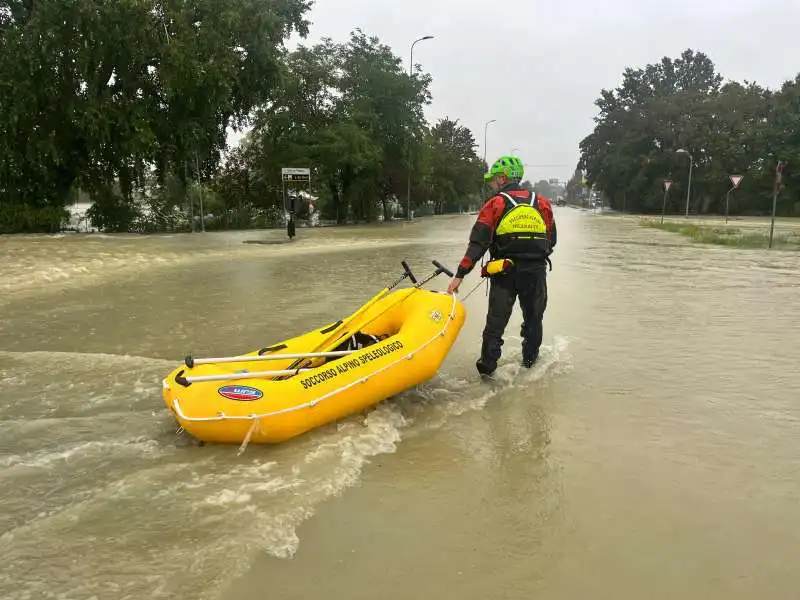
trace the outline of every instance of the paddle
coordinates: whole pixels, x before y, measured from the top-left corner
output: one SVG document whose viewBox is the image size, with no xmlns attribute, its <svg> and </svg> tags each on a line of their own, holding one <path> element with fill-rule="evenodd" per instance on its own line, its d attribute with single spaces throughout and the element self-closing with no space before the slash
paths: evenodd
<svg viewBox="0 0 800 600">
<path fill-rule="evenodd" d="M 279 370 L 229 374 L 231 373 L 206 375 L 194 377 L 183 377 L 183 370 L 175 378 L 176 383 L 186 387 L 195 382 L 220 381 L 239 379 L 248 379 L 275 376 L 273 380 L 279 380 L 309 370 L 308 366 L 297 366 L 307 359 L 304 354 L 304 358 L 300 358 L 287 369 Z M 454 273 L 434 259 L 433 264 L 437 267 L 436 271 L 418 283 L 408 271 L 408 275 L 416 282 L 411 292 L 407 295 L 398 299 L 385 309 L 364 323 L 358 323 L 359 327 L 348 328 L 339 339 L 367 325 L 407 298 L 426 283 L 442 273 L 452 277 Z M 349 354 L 350 350 L 340 352 L 324 352 L 314 353 L 314 356 L 324 356 L 344 354 Z M 347 320 L 348 325 L 354 322 L 352 317 Z M 198 364 L 200 360 L 212 360 L 210 359 L 196 359 L 195 364 Z M 402 276 L 395 284 L 403 280 Z M 227 357 L 234 358 L 238 361 L 239 357 Z M 281 355 L 275 355 L 276 359 Z M 359 313 L 363 313 L 362 309 Z"/>
<path fill-rule="evenodd" d="M 312 352 L 318 352 L 329 343 L 334 340 L 336 332 L 347 326 L 351 323 L 358 317 L 363 314 L 377 302 L 387 295 L 391 290 L 397 286 L 407 277 L 415 284 L 418 282 L 405 261 L 400 261 L 404 269 L 404 274 L 397 279 L 389 286 L 385 288 L 347 319 L 339 324 L 335 329 L 331 330 L 331 335 L 313 349 Z"/>
<path fill-rule="evenodd" d="M 189 376 L 177 375 L 174 379 L 176 383 L 185 387 L 189 387 L 192 383 L 200 382 L 223 381 L 244 379 L 263 378 L 278 375 L 283 375 L 288 374 L 295 375 L 312 369 L 294 369 L 292 370 L 280 370 L 228 373 L 207 375 L 195 376 Z"/>
<path fill-rule="evenodd" d="M 219 364 L 244 362 L 270 361 L 299 358 L 338 357 L 345 356 L 356 351 L 352 350 L 345 351 L 323 352 L 294 353 L 263 355 L 242 355 L 212 358 L 190 359 L 190 356 L 185 359 L 191 363 L 186 366 L 192 367 L 196 365 L 207 364 Z"/>
<path fill-rule="evenodd" d="M 358 330 L 362 329 L 382 315 L 386 313 L 390 309 L 406 299 L 412 294 L 423 286 L 424 284 L 433 279 L 442 273 L 444 273 L 453 278 L 453 273 L 436 260 L 431 261 L 438 268 L 432 274 L 414 285 L 409 295 L 400 298 L 394 302 L 388 307 L 364 323 L 358 323 L 358 327 L 352 327 L 338 338 L 337 341 Z"/>
<path fill-rule="evenodd" d="M 401 263 L 404 270 L 403 275 L 382 290 L 350 317 L 345 321 L 340 321 L 322 331 L 331 334 L 325 341 L 318 345 L 313 352 L 281 355 L 280 354 L 265 356 L 263 354 L 285 348 L 285 345 L 281 345 L 265 348 L 258 352 L 259 356 L 245 355 L 211 358 L 194 358 L 190 355 L 185 357 L 184 362 L 187 367 L 191 369 L 196 365 L 207 364 L 245 362 L 264 360 L 280 360 L 288 358 L 299 358 L 288 369 L 293 369 L 304 359 L 314 357 L 340 356 L 348 354 L 348 350 L 336 353 L 320 353 L 315 351 L 332 340 L 334 333 L 351 322 L 358 316 L 366 311 L 407 277 L 414 283 L 418 282 L 404 259 Z"/>
<path fill-rule="evenodd" d="M 324 331 L 330 334 L 310 351 L 312 353 L 319 353 L 334 341 L 341 339 L 341 335 L 337 336 L 337 332 L 347 327 L 356 319 L 367 311 L 376 303 L 387 295 L 391 290 L 397 286 L 407 277 L 414 283 L 418 283 L 416 279 L 405 260 L 400 262 L 404 270 L 403 274 L 389 286 L 385 288 L 364 305 L 352 315 L 345 320 Z M 307 366 L 311 364 L 307 358 L 298 358 L 286 368 L 289 370 L 296 369 L 303 365 Z M 284 379 L 284 377 L 280 376 L 274 379 L 275 381 Z"/>
</svg>

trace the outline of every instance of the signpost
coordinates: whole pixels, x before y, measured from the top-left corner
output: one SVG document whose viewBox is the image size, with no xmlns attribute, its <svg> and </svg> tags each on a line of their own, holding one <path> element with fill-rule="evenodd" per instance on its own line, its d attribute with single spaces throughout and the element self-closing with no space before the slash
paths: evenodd
<svg viewBox="0 0 800 600">
<path fill-rule="evenodd" d="M 743 177 L 742 175 L 729 175 L 730 179 L 733 186 L 728 192 L 726 196 L 726 204 L 725 223 L 728 224 L 729 204 L 729 199 L 731 192 L 737 189 Z"/>
<path fill-rule="evenodd" d="M 782 179 L 782 171 L 786 163 L 782 161 L 778 161 L 776 168 L 776 172 L 774 188 L 773 203 L 772 215 L 770 231 L 769 246 L 770 250 L 772 248 L 773 242 L 774 224 L 776 215 L 777 197 L 780 190 Z"/>
<path fill-rule="evenodd" d="M 287 234 L 291 240 L 295 235 L 295 228 L 294 217 L 296 210 L 296 204 L 297 194 L 293 186 L 293 193 L 287 197 L 287 183 L 297 183 L 295 182 L 307 183 L 310 188 L 310 168 L 295 168 L 285 167 L 281 169 L 284 210 L 290 214 L 289 221 L 287 225 Z"/>
<path fill-rule="evenodd" d="M 668 192 L 673 182 L 670 180 L 664 180 L 664 194 L 662 207 L 661 224 L 663 225 L 667 198 Z"/>
</svg>

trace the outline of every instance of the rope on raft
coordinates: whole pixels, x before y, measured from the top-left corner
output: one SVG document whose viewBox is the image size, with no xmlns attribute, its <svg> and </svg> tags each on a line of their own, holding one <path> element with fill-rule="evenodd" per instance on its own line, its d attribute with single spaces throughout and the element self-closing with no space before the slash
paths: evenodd
<svg viewBox="0 0 800 600">
<path fill-rule="evenodd" d="M 238 451 L 236 456 L 241 456 L 245 450 L 256 428 L 260 422 L 254 414 L 253 422 Z"/>
</svg>

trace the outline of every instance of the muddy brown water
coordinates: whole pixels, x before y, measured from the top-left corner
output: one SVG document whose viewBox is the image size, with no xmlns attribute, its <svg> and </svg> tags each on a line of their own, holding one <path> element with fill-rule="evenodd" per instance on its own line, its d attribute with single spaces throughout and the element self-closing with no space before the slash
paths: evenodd
<svg viewBox="0 0 800 600">
<path fill-rule="evenodd" d="M 400 260 L 407 260 L 418 276 L 430 273 L 434 257 L 454 269 L 475 216 L 444 217 L 377 227 L 302 229 L 290 244 L 280 230 L 153 236 L 9 236 L 0 241 L 0 598 L 128 599 L 393 598 L 481 599 L 654 598 L 784 599 L 798 596 L 800 533 L 800 257 L 795 253 L 694 246 L 676 235 L 638 227 L 635 220 L 558 208 L 560 239 L 552 270 L 542 360 L 531 372 L 519 368 L 519 309 L 508 327 L 502 365 L 495 382 L 481 382 L 474 369 L 487 300 L 482 288 L 467 300 L 467 322 L 438 376 L 421 387 L 279 447 L 198 447 L 176 431 L 160 399 L 160 379 L 188 353 L 219 356 L 251 350 L 337 319 L 353 310 L 401 273 Z M 464 295 L 477 279 L 473 273 L 461 288 Z M 444 275 L 430 285 L 444 290 Z"/>
</svg>

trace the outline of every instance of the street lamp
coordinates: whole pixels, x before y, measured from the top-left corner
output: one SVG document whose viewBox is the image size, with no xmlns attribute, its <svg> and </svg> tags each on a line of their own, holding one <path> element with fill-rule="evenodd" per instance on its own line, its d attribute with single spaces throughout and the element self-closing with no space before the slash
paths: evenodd
<svg viewBox="0 0 800 600">
<path fill-rule="evenodd" d="M 408 171 L 407 194 L 407 220 L 410 221 L 411 219 L 410 205 L 411 193 L 411 149 L 410 136 L 409 136 L 408 159 Z M 413 52 L 415 44 L 421 41 L 432 39 L 434 36 L 427 35 L 415 40 L 411 45 L 409 69 L 409 76 L 412 77 L 413 65 Z"/>
<path fill-rule="evenodd" d="M 687 189 L 686 210 L 685 217 L 688 218 L 689 212 L 689 204 L 690 198 L 691 184 L 693 164 L 693 158 L 691 153 L 682 148 L 677 150 L 676 149 L 676 153 L 688 154 L 690 162 L 689 169 L 689 179 Z"/>
<path fill-rule="evenodd" d="M 496 118 L 491 120 L 487 121 L 485 125 L 484 142 L 484 162 L 486 162 L 487 140 L 487 135 L 488 125 L 494 122 L 496 122 Z"/>
<path fill-rule="evenodd" d="M 419 42 L 422 41 L 432 39 L 434 38 L 434 36 L 428 35 L 420 38 L 419 38 L 412 43 L 411 48 L 411 53 L 409 69 L 409 75 L 413 69 L 413 53 L 414 45 Z"/>
</svg>

